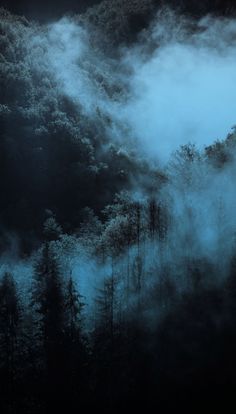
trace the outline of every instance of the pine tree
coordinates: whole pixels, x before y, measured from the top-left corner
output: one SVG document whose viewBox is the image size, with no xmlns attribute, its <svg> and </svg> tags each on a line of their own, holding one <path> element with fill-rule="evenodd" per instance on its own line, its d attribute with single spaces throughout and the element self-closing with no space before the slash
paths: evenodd
<svg viewBox="0 0 236 414">
<path fill-rule="evenodd" d="M 7 406 L 9 411 L 13 410 L 13 391 L 15 383 L 17 366 L 17 351 L 18 331 L 20 316 L 19 302 L 15 282 L 11 273 L 6 272 L 1 280 L 0 289 L 0 376 L 1 376 L 0 380 L 2 393 L 5 397 Z"/>
<path fill-rule="evenodd" d="M 82 297 L 78 292 L 75 285 L 75 284 L 71 274 L 70 276 L 66 286 L 65 299 L 65 309 L 67 322 L 67 326 L 68 334 L 72 341 L 73 341 L 77 334 L 80 329 L 81 317 L 81 313 L 84 306 L 84 304 L 82 301 Z"/>
<path fill-rule="evenodd" d="M 49 408 L 50 409 L 51 405 L 55 407 L 56 400 L 59 404 L 63 395 L 63 385 L 66 360 L 65 349 L 65 317 L 64 313 L 65 305 L 65 301 L 63 289 L 63 283 L 58 263 L 53 253 L 50 243 L 46 242 L 43 246 L 42 251 L 36 263 L 34 273 L 34 282 L 32 296 L 32 302 L 35 313 L 35 333 L 39 348 L 41 351 L 41 365 L 44 366 L 45 374 L 45 382 Z"/>
<path fill-rule="evenodd" d="M 65 310 L 66 325 L 65 332 L 66 336 L 65 345 L 65 349 L 67 357 L 65 377 L 66 379 L 65 390 L 68 400 L 76 401 L 79 399 L 80 404 L 85 401 L 88 385 L 88 359 L 86 341 L 82 331 L 82 312 L 85 304 L 82 301 L 82 297 L 77 290 L 75 283 L 71 274 L 65 286 Z"/>
<path fill-rule="evenodd" d="M 93 351 L 95 375 L 94 381 L 98 400 L 102 397 L 106 399 L 106 403 L 109 408 L 111 408 L 115 391 L 114 365 L 119 359 L 119 355 L 120 350 L 119 345 L 119 341 L 120 331 L 118 325 L 117 288 L 117 279 L 114 270 L 114 264 L 113 262 L 111 276 L 104 279 L 103 286 L 98 291 L 95 304 L 97 312 L 96 325 L 93 334 Z"/>
</svg>

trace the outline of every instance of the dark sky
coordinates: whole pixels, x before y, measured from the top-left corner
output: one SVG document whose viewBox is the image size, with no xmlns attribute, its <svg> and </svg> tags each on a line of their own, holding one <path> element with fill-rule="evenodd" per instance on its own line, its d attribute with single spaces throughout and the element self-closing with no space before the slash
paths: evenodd
<svg viewBox="0 0 236 414">
<path fill-rule="evenodd" d="M 42 20 L 46 20 L 59 17 L 64 14 L 68 12 L 73 12 L 77 13 L 82 12 L 88 7 L 96 3 L 98 3 L 102 0 L 32 0 L 0 0 L 0 4 L 12 12 L 17 14 L 24 15 L 29 18 L 37 19 Z"/>
<path fill-rule="evenodd" d="M 94 4 L 102 2 L 102 0 L 28 0 L 0 0 L 0 5 L 17 14 L 24 15 L 28 18 L 37 19 L 43 21 L 57 18 L 69 12 L 79 13 L 85 11 L 86 9 Z M 167 0 L 165 2 L 175 6 L 181 4 L 183 8 L 187 11 L 197 15 L 212 12 L 217 12 L 221 14 L 231 13 L 235 6 L 236 0 Z M 160 0 L 152 0 L 159 5 Z"/>
</svg>

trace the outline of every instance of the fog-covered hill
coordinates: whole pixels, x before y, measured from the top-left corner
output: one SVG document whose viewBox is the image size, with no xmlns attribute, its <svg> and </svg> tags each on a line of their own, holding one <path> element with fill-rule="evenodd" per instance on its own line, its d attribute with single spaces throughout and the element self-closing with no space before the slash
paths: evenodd
<svg viewBox="0 0 236 414">
<path fill-rule="evenodd" d="M 195 409 L 227 409 L 235 400 L 236 292 L 236 192 L 235 185 L 236 163 L 236 22 L 233 2 L 205 1 L 158 2 L 153 0 L 105 1 L 96 4 L 79 2 L 39 3 L 9 3 L 10 10 L 0 8 L 0 413 L 44 414 L 59 410 L 73 412 L 92 409 L 112 412 L 143 407 L 157 410 L 191 412 Z"/>
</svg>

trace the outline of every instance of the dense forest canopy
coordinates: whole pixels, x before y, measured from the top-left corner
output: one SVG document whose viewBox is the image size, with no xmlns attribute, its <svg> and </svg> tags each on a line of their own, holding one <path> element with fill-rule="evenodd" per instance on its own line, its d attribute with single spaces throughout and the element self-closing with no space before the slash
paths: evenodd
<svg viewBox="0 0 236 414">
<path fill-rule="evenodd" d="M 62 408 L 96 407 L 111 410 L 140 405 L 190 410 L 194 406 L 217 406 L 233 400 L 236 385 L 234 375 L 235 369 L 236 227 L 235 204 L 236 144 L 235 111 L 236 81 L 236 21 L 233 1 L 206 1 L 104 0 L 87 2 L 18 2 L 6 2 L 0 12 L 0 249 L 0 408 L 2 412 L 39 414 Z"/>
<path fill-rule="evenodd" d="M 234 60 L 234 44 L 235 24 L 226 20 L 214 20 L 198 21 L 181 17 L 167 9 L 160 11 L 149 30 L 141 33 L 139 42 L 127 48 L 119 46 L 121 39 L 128 39 L 128 32 L 113 21 L 110 15 L 112 9 L 99 4 L 83 15 L 40 26 L 21 17 L 14 17 L 5 10 L 1 10 L 1 179 L 1 184 L 4 195 L 1 205 L 2 246 L 7 248 L 9 232 L 18 236 L 23 250 L 29 251 L 42 237 L 43 224 L 50 214 L 55 215 L 67 232 L 73 232 L 83 220 L 83 209 L 88 206 L 99 215 L 105 206 L 113 200 L 115 194 L 135 186 L 149 186 L 147 177 L 164 173 L 160 171 L 160 156 L 165 158 L 180 145 L 191 141 L 203 145 L 225 136 L 234 124 L 234 97 L 235 89 Z M 122 7 L 124 15 L 129 14 L 129 8 Z M 102 19 L 104 11 L 109 14 L 107 20 Z M 142 144 L 149 153 L 145 159 Z M 154 153 L 157 159 L 151 161 L 150 153 Z M 210 108 L 208 118 L 204 114 Z M 113 42 L 119 40 L 115 49 Z M 138 150 L 137 137 L 141 145 Z M 178 59 L 183 61 L 179 68 Z M 109 33 L 114 37 L 111 43 Z M 224 86 L 220 81 L 224 76 Z M 93 21 L 92 16 L 99 20 Z"/>
</svg>

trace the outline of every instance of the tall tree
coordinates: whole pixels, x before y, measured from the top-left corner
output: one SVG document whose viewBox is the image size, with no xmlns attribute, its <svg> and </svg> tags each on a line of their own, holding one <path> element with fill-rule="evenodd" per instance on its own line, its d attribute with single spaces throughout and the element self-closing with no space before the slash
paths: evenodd
<svg viewBox="0 0 236 414">
<path fill-rule="evenodd" d="M 0 289 L 0 381 L 2 393 L 5 397 L 8 409 L 11 413 L 13 409 L 14 388 L 16 376 L 18 329 L 20 317 L 20 310 L 15 281 L 11 273 L 6 272 L 1 280 Z"/>
<path fill-rule="evenodd" d="M 89 376 L 88 363 L 89 362 L 88 357 L 86 337 L 82 331 L 82 322 L 83 324 L 82 312 L 84 307 L 83 298 L 78 291 L 72 276 L 71 274 L 65 286 L 65 310 L 64 308 L 66 322 L 65 333 L 66 337 L 65 342 L 65 348 L 67 357 L 66 360 L 66 368 L 65 375 L 66 381 L 64 390 L 67 395 L 67 400 L 70 401 L 79 402 L 78 409 L 81 404 L 84 403 L 87 397 Z"/>
<path fill-rule="evenodd" d="M 63 289 L 63 283 L 58 263 L 55 257 L 49 242 L 46 242 L 43 246 L 41 253 L 36 263 L 34 271 L 34 282 L 32 296 L 32 301 L 35 311 L 35 326 L 36 334 L 42 350 L 42 356 L 45 369 L 45 382 L 49 407 L 54 406 L 56 401 L 59 402 L 63 394 L 63 379 L 66 361 L 64 341 L 65 343 L 65 314 L 64 316 L 65 301 Z"/>
</svg>

